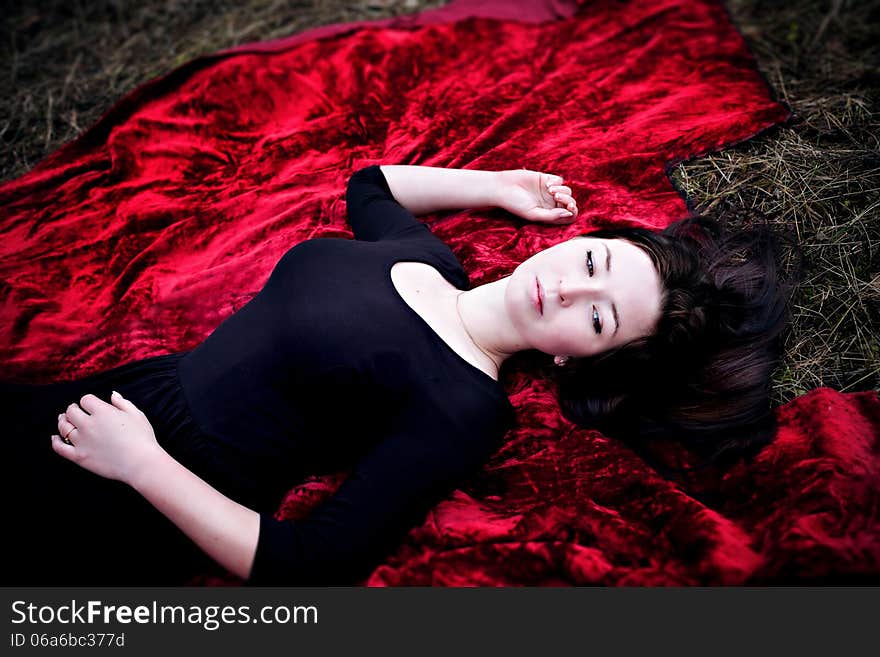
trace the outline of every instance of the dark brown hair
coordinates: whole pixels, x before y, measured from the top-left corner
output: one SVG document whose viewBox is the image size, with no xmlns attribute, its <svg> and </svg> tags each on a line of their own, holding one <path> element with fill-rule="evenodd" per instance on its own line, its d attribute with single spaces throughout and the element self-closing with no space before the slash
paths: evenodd
<svg viewBox="0 0 880 657">
<path fill-rule="evenodd" d="M 661 316 L 653 334 L 599 355 L 570 359 L 565 366 L 552 368 L 563 416 L 581 426 L 599 428 L 605 435 L 625 441 L 639 451 L 654 438 L 676 439 L 702 457 L 704 467 L 751 455 L 774 438 L 775 424 L 770 399 L 770 377 L 779 360 L 781 333 L 785 325 L 792 284 L 783 282 L 781 269 L 783 240 L 766 226 L 728 233 L 718 222 L 702 217 L 689 217 L 659 232 L 638 228 L 600 229 L 580 236 L 626 240 L 648 253 L 662 280 Z"/>
</svg>

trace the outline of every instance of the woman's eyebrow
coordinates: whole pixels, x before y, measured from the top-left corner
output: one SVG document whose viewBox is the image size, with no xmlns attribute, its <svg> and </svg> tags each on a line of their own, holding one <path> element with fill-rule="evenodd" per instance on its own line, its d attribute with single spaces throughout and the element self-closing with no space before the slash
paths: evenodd
<svg viewBox="0 0 880 657">
<path fill-rule="evenodd" d="M 614 319 L 615 323 L 615 329 L 613 335 L 616 335 L 618 332 L 620 324 L 618 312 L 616 305 L 612 302 L 611 306 Z M 611 255 L 610 250 L 606 244 L 604 244 L 606 251 L 606 271 L 610 273 L 611 269 Z"/>
</svg>

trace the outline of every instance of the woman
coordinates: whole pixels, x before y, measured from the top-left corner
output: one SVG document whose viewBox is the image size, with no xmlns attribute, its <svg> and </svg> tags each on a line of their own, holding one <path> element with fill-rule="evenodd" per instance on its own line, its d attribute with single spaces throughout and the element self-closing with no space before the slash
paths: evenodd
<svg viewBox="0 0 880 657">
<path fill-rule="evenodd" d="M 527 220 L 568 224 L 577 217 L 577 205 L 561 177 L 525 170 L 494 172 L 407 166 L 372 166 L 354 173 L 347 188 L 348 217 L 356 240 L 317 238 L 294 246 L 281 258 L 261 292 L 191 351 L 146 359 L 79 381 L 46 386 L 5 386 L 2 392 L 17 440 L 12 459 L 18 475 L 6 494 L 17 501 L 9 525 L 16 529 L 13 584 L 181 583 L 179 577 L 207 566 L 206 557 L 252 584 L 340 584 L 363 578 L 427 511 L 486 463 L 513 421 L 513 410 L 499 381 L 500 368 L 511 355 L 523 351 L 548 354 L 563 375 L 560 384 L 566 414 L 582 422 L 615 427 L 614 418 L 639 416 L 640 390 L 611 375 L 605 396 L 595 372 L 615 372 L 613 360 L 645 365 L 647 355 L 664 365 L 684 352 L 718 353 L 732 339 L 765 359 L 784 304 L 770 267 L 766 317 L 727 328 L 713 294 L 716 287 L 744 309 L 753 290 L 737 288 L 736 267 L 728 268 L 725 281 L 712 281 L 704 255 L 720 243 L 711 226 L 687 223 L 660 236 L 637 230 L 597 233 L 562 242 L 525 260 L 509 277 L 472 289 L 453 253 L 413 216 L 442 209 L 497 206 Z M 302 474 L 354 466 L 336 494 L 303 519 L 279 521 L 272 514 L 283 495 Z M 723 396 L 701 400 L 727 427 L 767 416 L 765 393 L 727 413 Z M 677 416 L 662 413 L 690 403 L 686 395 L 646 406 L 645 422 L 624 428 L 685 426 Z M 764 390 L 769 369 L 758 364 L 750 370 L 743 388 Z M 49 453 L 41 432 L 52 403 L 59 414 Z M 693 361 L 686 369 L 697 371 L 707 363 Z"/>
</svg>

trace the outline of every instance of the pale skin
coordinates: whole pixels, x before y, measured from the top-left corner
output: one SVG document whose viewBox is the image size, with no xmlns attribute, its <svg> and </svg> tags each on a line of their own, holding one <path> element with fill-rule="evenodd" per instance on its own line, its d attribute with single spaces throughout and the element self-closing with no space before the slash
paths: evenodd
<svg viewBox="0 0 880 657">
<path fill-rule="evenodd" d="M 648 256 L 627 241 L 584 238 L 564 241 L 527 259 L 509 276 L 462 293 L 444 281 L 426 290 L 439 312 L 466 340 L 462 355 L 495 378 L 505 358 L 522 349 L 537 349 L 562 359 L 597 353 L 650 332 L 658 319 L 662 289 Z M 158 442 L 147 416 L 131 402 L 115 392 L 108 403 L 89 393 L 58 415 L 58 435 L 52 435 L 52 448 L 59 455 L 100 476 L 126 482 L 222 566 L 245 580 L 250 576 L 259 536 L 259 514 L 223 495 L 170 456 Z M 381 166 L 396 201 L 416 215 L 437 211 L 492 206 L 500 207 L 525 220 L 560 225 L 574 222 L 579 211 L 571 189 L 560 176 L 528 170 L 484 171 L 398 165 Z M 609 251 L 613 267 L 607 268 Z"/>
</svg>

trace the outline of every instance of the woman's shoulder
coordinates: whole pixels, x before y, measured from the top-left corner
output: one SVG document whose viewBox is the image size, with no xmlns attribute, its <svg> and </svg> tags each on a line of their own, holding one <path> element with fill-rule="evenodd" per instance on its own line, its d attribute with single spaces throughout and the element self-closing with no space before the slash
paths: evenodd
<svg viewBox="0 0 880 657">
<path fill-rule="evenodd" d="M 459 289 L 465 290 L 470 288 L 470 281 L 468 276 L 458 259 L 447 244 L 429 232 L 426 236 L 421 236 L 396 242 L 398 254 L 420 255 L 422 261 L 426 261 L 441 273 L 446 280 Z"/>
</svg>

